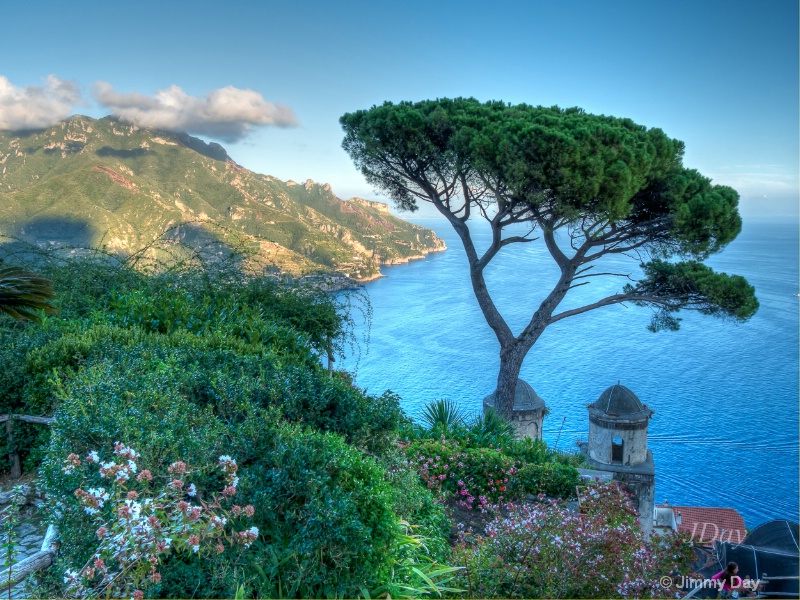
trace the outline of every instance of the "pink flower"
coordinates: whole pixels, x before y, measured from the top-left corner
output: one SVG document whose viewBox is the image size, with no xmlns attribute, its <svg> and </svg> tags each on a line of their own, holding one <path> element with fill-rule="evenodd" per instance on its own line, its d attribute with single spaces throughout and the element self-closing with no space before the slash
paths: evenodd
<svg viewBox="0 0 800 600">
<path fill-rule="evenodd" d="M 251 505 L 246 505 L 243 510 L 246 517 L 251 517 L 254 515 L 255 511 L 254 507 Z"/>
<path fill-rule="evenodd" d="M 142 481 L 152 481 L 153 477 L 150 471 L 146 469 L 141 471 L 137 477 L 137 480 L 141 482 Z"/>
<path fill-rule="evenodd" d="M 170 482 L 170 487 L 175 490 L 179 490 L 183 488 L 184 484 L 183 480 L 177 479 L 173 479 L 171 483 Z"/>
<path fill-rule="evenodd" d="M 182 475 L 186 473 L 187 469 L 187 465 L 182 461 L 179 461 L 172 463 L 168 469 L 168 473 Z"/>
</svg>

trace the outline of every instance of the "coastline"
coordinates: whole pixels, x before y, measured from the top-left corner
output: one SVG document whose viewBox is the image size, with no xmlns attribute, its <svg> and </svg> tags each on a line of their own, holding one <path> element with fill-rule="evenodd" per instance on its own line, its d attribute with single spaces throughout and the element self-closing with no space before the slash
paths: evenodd
<svg viewBox="0 0 800 600">
<path fill-rule="evenodd" d="M 380 263 L 378 272 L 365 278 L 354 279 L 359 285 L 387 277 L 380 271 L 380 267 L 387 266 L 395 266 L 405 264 L 415 260 L 421 260 L 425 258 L 430 254 L 437 252 L 443 252 L 447 250 L 447 247 L 443 242 L 441 246 L 434 248 L 425 253 L 417 255 L 413 255 L 408 257 L 403 257 Z"/>
</svg>

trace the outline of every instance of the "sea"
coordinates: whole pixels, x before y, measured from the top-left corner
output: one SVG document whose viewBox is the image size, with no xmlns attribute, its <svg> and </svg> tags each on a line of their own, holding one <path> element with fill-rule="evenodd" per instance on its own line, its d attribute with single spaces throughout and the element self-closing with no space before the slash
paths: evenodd
<svg viewBox="0 0 800 600">
<path fill-rule="evenodd" d="M 755 287 L 761 309 L 743 325 L 683 310 L 680 331 L 652 333 L 648 330 L 652 309 L 627 304 L 601 308 L 563 320 L 548 327 L 528 354 L 520 374 L 551 408 L 543 427 L 543 438 L 551 448 L 577 452 L 576 442 L 588 436 L 588 406 L 608 387 L 619 382 L 633 391 L 654 412 L 649 427 L 648 447 L 652 450 L 656 467 L 655 502 L 675 505 L 734 508 L 742 514 L 749 529 L 777 517 L 798 521 L 798 300 L 798 222 L 745 220 L 740 236 L 705 263 L 718 271 L 742 275 Z M 409 219 L 436 232 L 449 249 L 406 264 L 382 268 L 385 277 L 366 284 L 351 300 L 357 343 L 337 365 L 355 373 L 356 383 L 373 395 L 390 389 L 400 395 L 402 408 L 414 418 L 425 404 L 442 397 L 452 400 L 472 414 L 480 410 L 482 398 L 494 390 L 499 366 L 499 345 L 473 297 L 462 243 L 445 219 Z M 542 243 L 536 242 L 504 248 L 485 272 L 492 297 L 517 335 L 557 279 L 558 271 Z M 627 279 L 613 276 L 589 279 L 591 284 L 572 290 L 561 308 L 576 307 L 619 290 Z M 640 274 L 637 257 L 618 257 L 595 269 L 636 277 Z M 479 249 L 489 246 L 490 230 L 475 225 L 471 231 Z"/>
</svg>

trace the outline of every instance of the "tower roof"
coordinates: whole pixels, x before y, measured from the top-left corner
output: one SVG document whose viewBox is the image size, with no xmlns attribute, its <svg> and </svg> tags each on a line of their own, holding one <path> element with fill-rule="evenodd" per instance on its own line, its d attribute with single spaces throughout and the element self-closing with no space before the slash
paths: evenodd
<svg viewBox="0 0 800 600">
<path fill-rule="evenodd" d="M 635 394 L 628 388 L 619 384 L 615 384 L 605 390 L 595 402 L 589 406 L 590 412 L 593 409 L 602 413 L 606 417 L 626 419 L 626 420 L 645 419 L 649 418 L 653 411 L 643 404 Z"/>
<path fill-rule="evenodd" d="M 535 391 L 532 386 L 522 379 L 518 379 L 515 393 L 513 410 L 535 410 L 545 408 L 545 402 Z M 484 405 L 495 406 L 496 391 L 483 399 Z"/>
</svg>

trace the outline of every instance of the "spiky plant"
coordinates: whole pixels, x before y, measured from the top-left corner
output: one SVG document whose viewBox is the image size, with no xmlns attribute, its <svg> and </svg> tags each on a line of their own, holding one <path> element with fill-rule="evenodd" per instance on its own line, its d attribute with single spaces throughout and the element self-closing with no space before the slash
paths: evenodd
<svg viewBox="0 0 800 600">
<path fill-rule="evenodd" d="M 28 272 L 19 267 L 0 265 L 0 313 L 6 314 L 17 320 L 25 320 L 38 321 L 40 317 L 40 311 L 50 314 L 58 314 L 58 309 L 50 302 L 56 297 L 50 280 L 36 274 Z"/>
<path fill-rule="evenodd" d="M 487 408 L 482 413 L 478 413 L 469 424 L 469 432 L 472 438 L 478 443 L 482 445 L 490 445 L 504 447 L 508 445 L 514 438 L 515 432 L 512 424 L 493 408 Z"/>
<path fill-rule="evenodd" d="M 460 407 L 452 401 L 447 399 L 439 399 L 425 405 L 421 411 L 420 418 L 425 428 L 434 433 L 448 435 L 453 429 L 464 426 L 466 415 L 464 409 Z"/>
</svg>

